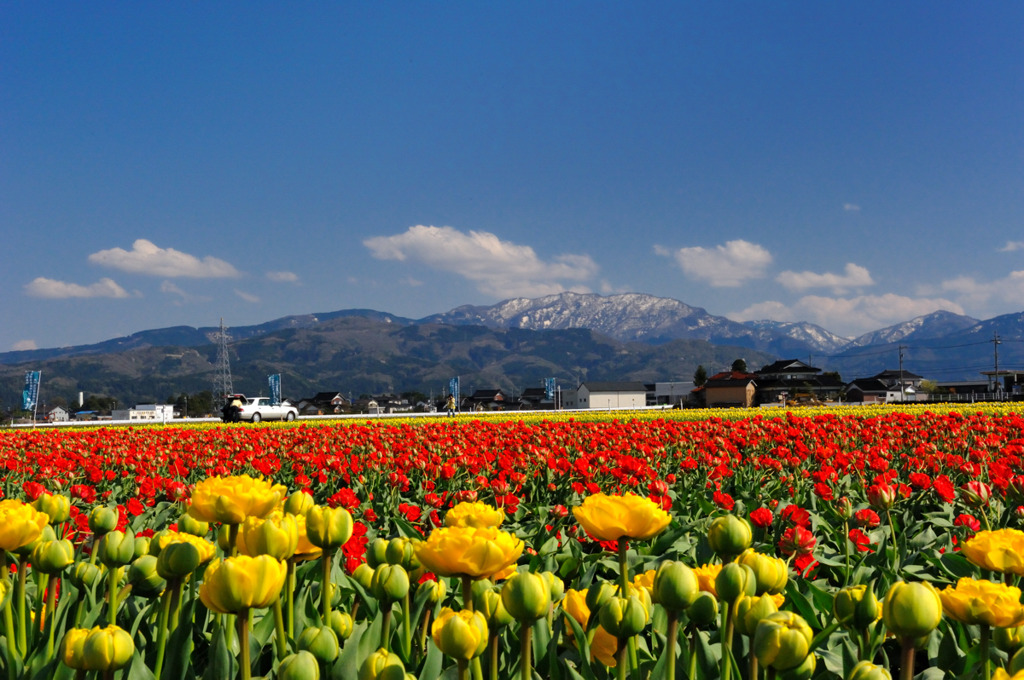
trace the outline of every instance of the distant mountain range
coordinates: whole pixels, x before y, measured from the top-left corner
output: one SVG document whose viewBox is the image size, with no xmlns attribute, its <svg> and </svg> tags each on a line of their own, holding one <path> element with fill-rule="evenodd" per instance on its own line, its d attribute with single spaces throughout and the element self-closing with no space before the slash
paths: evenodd
<svg viewBox="0 0 1024 680">
<path fill-rule="evenodd" d="M 454 374 L 480 388 L 523 389 L 554 375 L 565 385 L 584 379 L 689 380 L 699 363 L 711 373 L 728 367 L 735 358 L 745 358 L 751 370 L 779 358 L 799 358 L 850 380 L 898 367 L 902 349 L 904 369 L 937 381 L 977 379 L 981 370 L 992 370 L 998 348 L 1000 368 L 1024 368 L 1024 312 L 981 321 L 942 310 L 850 339 L 805 322 L 754 321 L 739 323 L 676 300 L 641 294 L 601 295 L 565 293 L 532 299 L 515 298 L 490 306 L 462 306 L 445 313 L 414 320 L 373 310 L 349 310 L 284 317 L 258 325 L 232 328 L 232 369 L 238 390 L 263 391 L 267 373 L 283 373 L 286 394 L 300 396 L 326 390 L 361 393 L 440 390 Z M 21 381 L 27 368 L 44 369 L 44 387 L 69 397 L 80 391 L 117 396 L 129 401 L 160 400 L 177 393 L 208 389 L 212 382 L 217 327 L 175 327 L 145 331 L 91 345 L 0 353 L 0 405 L 20 401 Z"/>
</svg>

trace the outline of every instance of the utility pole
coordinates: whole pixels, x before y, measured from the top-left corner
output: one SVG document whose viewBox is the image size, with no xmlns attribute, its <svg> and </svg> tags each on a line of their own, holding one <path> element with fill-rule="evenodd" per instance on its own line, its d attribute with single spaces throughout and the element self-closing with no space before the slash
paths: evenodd
<svg viewBox="0 0 1024 680">
<path fill-rule="evenodd" d="M 901 397 L 900 399 L 901 403 L 905 401 L 905 389 L 903 368 L 904 346 L 902 345 L 898 345 L 899 355 L 899 378 Z"/>
<path fill-rule="evenodd" d="M 997 396 L 1001 392 L 1000 385 L 998 363 L 998 347 L 1001 342 L 998 333 L 994 331 L 992 340 L 994 348 L 994 373 L 995 389 Z"/>
</svg>

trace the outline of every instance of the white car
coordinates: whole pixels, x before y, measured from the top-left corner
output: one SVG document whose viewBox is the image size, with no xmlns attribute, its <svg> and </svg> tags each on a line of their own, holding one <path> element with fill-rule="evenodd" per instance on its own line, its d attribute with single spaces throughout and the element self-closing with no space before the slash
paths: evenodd
<svg viewBox="0 0 1024 680">
<path fill-rule="evenodd" d="M 241 403 L 234 410 L 229 419 L 233 421 L 247 421 L 255 423 L 265 420 L 275 420 L 294 421 L 298 416 L 298 409 L 285 400 L 280 405 L 272 405 L 269 397 L 244 398 L 244 396 L 236 395 Z"/>
</svg>

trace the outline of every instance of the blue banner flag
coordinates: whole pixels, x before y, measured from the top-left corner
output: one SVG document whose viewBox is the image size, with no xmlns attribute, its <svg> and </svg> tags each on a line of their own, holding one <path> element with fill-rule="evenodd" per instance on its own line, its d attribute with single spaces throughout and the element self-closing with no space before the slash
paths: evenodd
<svg viewBox="0 0 1024 680">
<path fill-rule="evenodd" d="M 25 376 L 25 386 L 23 392 L 23 410 L 34 410 L 37 402 L 41 375 L 40 371 L 28 371 Z"/>
<path fill-rule="evenodd" d="M 272 406 L 281 405 L 281 375 L 279 374 L 268 375 L 268 381 L 270 393 L 270 400 Z"/>
<path fill-rule="evenodd" d="M 544 382 L 545 382 L 545 392 L 546 398 L 550 400 L 554 398 L 554 395 L 556 387 L 556 378 L 546 378 Z"/>
<path fill-rule="evenodd" d="M 449 388 L 449 392 L 454 398 L 456 404 L 460 403 L 460 377 L 454 377 L 450 379 Z"/>
</svg>

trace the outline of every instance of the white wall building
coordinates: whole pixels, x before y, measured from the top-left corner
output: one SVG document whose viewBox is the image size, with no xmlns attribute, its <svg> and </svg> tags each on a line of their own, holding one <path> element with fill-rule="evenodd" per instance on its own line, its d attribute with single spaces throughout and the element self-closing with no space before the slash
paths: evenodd
<svg viewBox="0 0 1024 680">
<path fill-rule="evenodd" d="M 174 416 L 174 406 L 171 404 L 146 404 L 142 405 L 137 405 L 132 409 L 127 409 L 113 410 L 111 415 L 113 420 L 124 420 L 153 421 L 164 422 L 172 420 Z"/>
<path fill-rule="evenodd" d="M 623 381 L 619 382 L 585 382 L 578 388 L 576 401 L 578 409 L 617 409 L 642 408 L 646 406 L 646 387 L 644 383 L 637 381 Z"/>
</svg>

